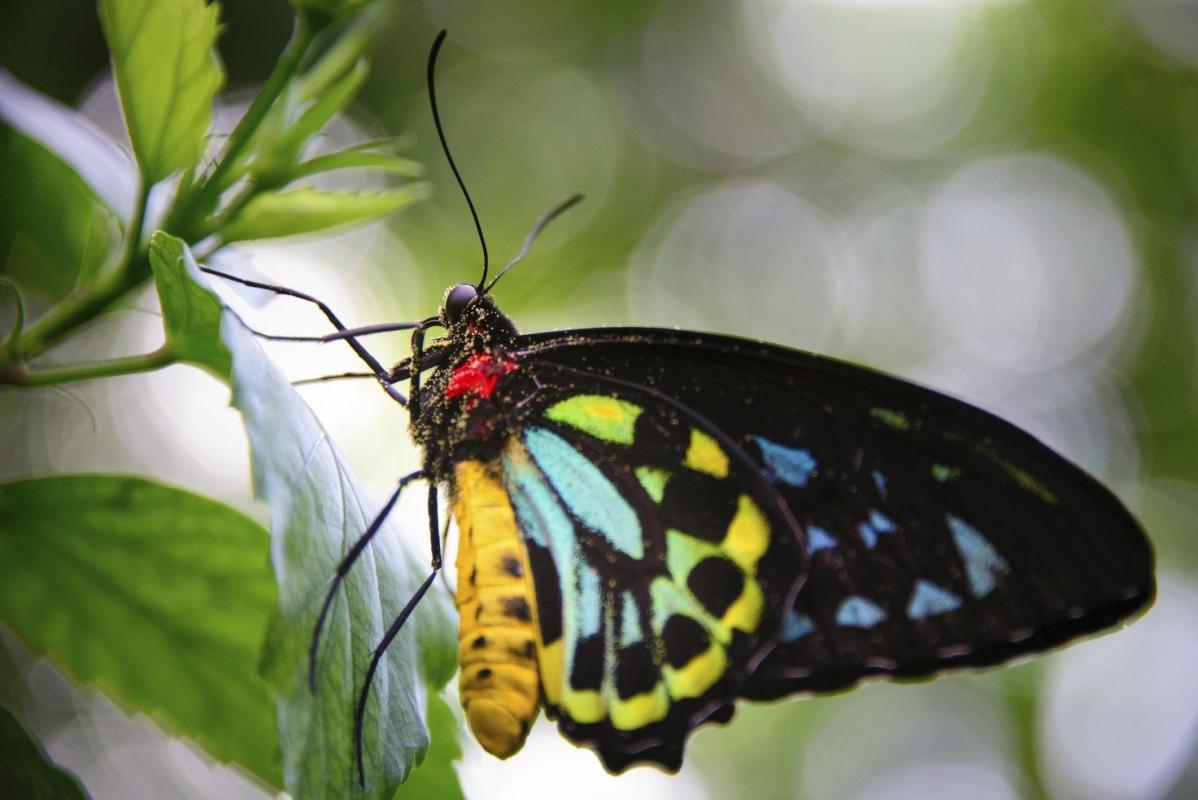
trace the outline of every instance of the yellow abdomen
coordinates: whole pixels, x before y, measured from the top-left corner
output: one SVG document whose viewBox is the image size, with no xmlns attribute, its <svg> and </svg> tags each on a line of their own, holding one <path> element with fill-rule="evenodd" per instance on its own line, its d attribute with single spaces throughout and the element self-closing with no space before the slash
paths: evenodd
<svg viewBox="0 0 1198 800">
<path fill-rule="evenodd" d="M 526 550 L 521 540 L 510 501 L 496 474 L 480 461 L 467 461 L 456 464 L 453 510 L 459 526 L 456 603 L 460 614 L 459 647 L 461 701 L 471 730 L 486 751 L 503 759 L 519 751 L 539 710 L 540 690 L 538 665 L 536 604 Z"/>
</svg>

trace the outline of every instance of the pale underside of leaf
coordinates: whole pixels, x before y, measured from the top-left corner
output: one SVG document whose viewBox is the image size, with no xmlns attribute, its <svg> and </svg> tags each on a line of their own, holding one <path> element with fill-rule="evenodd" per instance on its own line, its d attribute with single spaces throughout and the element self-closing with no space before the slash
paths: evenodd
<svg viewBox="0 0 1198 800">
<path fill-rule="evenodd" d="M 222 335 L 233 356 L 234 405 L 243 413 L 252 448 L 255 492 L 270 505 L 273 532 L 272 557 L 280 591 L 279 614 L 265 647 L 263 670 L 276 685 L 286 787 L 295 797 L 390 797 L 416 761 L 422 758 L 430 740 L 425 723 L 429 689 L 439 690 L 451 676 L 456 659 L 456 624 L 447 595 L 437 590 L 428 594 L 383 660 L 372 687 L 365 725 L 366 790 L 358 788 L 353 756 L 353 710 L 372 650 L 393 618 L 425 577 L 429 555 L 412 547 L 427 546 L 423 519 L 406 526 L 389 522 L 349 573 L 329 615 L 318 657 L 318 683 L 315 695 L 306 686 L 306 653 L 316 615 L 337 563 L 365 528 L 380 504 L 371 498 L 305 403 L 266 357 L 257 342 L 232 316 L 226 316 Z M 457 785 L 451 768 L 447 761 L 429 766 Z"/>
<path fill-rule="evenodd" d="M 79 113 L 31 89 L 15 79 L 6 70 L 0 69 L 0 119 L 56 155 L 77 173 L 123 224 L 132 216 L 137 183 L 136 168 L 124 150 L 104 132 Z"/>
<path fill-rule="evenodd" d="M 4 271 L 23 288 L 59 298 L 91 279 L 110 256 L 119 237 L 115 217 L 78 173 L 54 152 L 15 129 L 0 127 L 0 174 L 5 175 L 0 190 L 0 239 L 11 232 L 12 244 L 5 258 Z"/>
</svg>

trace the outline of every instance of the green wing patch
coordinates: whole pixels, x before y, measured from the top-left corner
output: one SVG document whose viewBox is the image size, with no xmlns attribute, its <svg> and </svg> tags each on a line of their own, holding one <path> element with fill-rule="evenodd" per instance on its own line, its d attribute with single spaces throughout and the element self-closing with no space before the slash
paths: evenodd
<svg viewBox="0 0 1198 800">
<path fill-rule="evenodd" d="M 643 410 L 640 406 L 617 398 L 598 395 L 576 395 L 552 405 L 544 412 L 547 419 L 572 426 L 601 440 L 628 445 L 633 443 L 636 422 Z"/>
</svg>

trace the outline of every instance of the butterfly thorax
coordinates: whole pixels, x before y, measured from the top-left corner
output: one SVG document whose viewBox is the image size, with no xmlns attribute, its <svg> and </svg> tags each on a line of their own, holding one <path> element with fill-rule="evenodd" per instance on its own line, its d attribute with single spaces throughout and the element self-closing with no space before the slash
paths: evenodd
<svg viewBox="0 0 1198 800">
<path fill-rule="evenodd" d="M 479 297 L 467 307 L 461 318 L 447 327 L 447 335 L 429 344 L 423 358 L 440 362 L 421 389 L 419 400 L 419 414 L 413 416 L 411 428 L 414 439 L 424 449 L 424 468 L 432 478 L 452 483 L 454 464 L 467 460 L 489 461 L 499 453 L 510 431 L 510 410 L 524 392 L 518 391 L 520 361 L 515 349 L 516 330 L 510 319 L 497 309 L 489 298 Z"/>
</svg>

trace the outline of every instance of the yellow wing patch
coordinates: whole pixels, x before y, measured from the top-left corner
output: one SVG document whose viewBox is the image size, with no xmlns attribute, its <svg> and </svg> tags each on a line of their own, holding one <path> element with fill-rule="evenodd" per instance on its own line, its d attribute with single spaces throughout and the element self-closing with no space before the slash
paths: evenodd
<svg viewBox="0 0 1198 800">
<path fill-rule="evenodd" d="M 738 499 L 737 509 L 722 545 L 727 555 L 738 564 L 744 572 L 750 575 L 755 573 L 757 563 L 769 547 L 770 528 L 767 518 L 750 496 L 741 494 Z"/>
<path fill-rule="evenodd" d="M 635 695 L 626 699 L 614 698 L 610 711 L 611 724 L 618 730 L 633 730 L 664 719 L 669 711 L 670 701 L 664 686 L 658 682 L 653 690 Z"/>
<path fill-rule="evenodd" d="M 764 597 L 759 584 L 755 580 L 747 579 L 740 595 L 724 613 L 721 619 L 722 623 L 730 628 L 734 628 L 747 632 L 753 632 L 759 625 L 764 607 Z"/>
<path fill-rule="evenodd" d="M 664 676 L 671 696 L 678 699 L 698 697 L 716 683 L 723 674 L 727 666 L 727 657 L 723 646 L 713 640 L 707 650 L 696 656 L 680 668 L 676 669 L 668 665 L 664 669 Z"/>
<path fill-rule="evenodd" d="M 684 465 L 690 468 L 722 479 L 727 477 L 729 472 L 729 458 L 712 437 L 697 429 L 692 429 L 690 443 L 684 461 Z"/>
<path fill-rule="evenodd" d="M 607 717 L 607 709 L 601 692 L 596 690 L 575 690 L 567 688 L 563 695 L 562 706 L 574 721 L 584 724 L 600 722 Z"/>
</svg>

